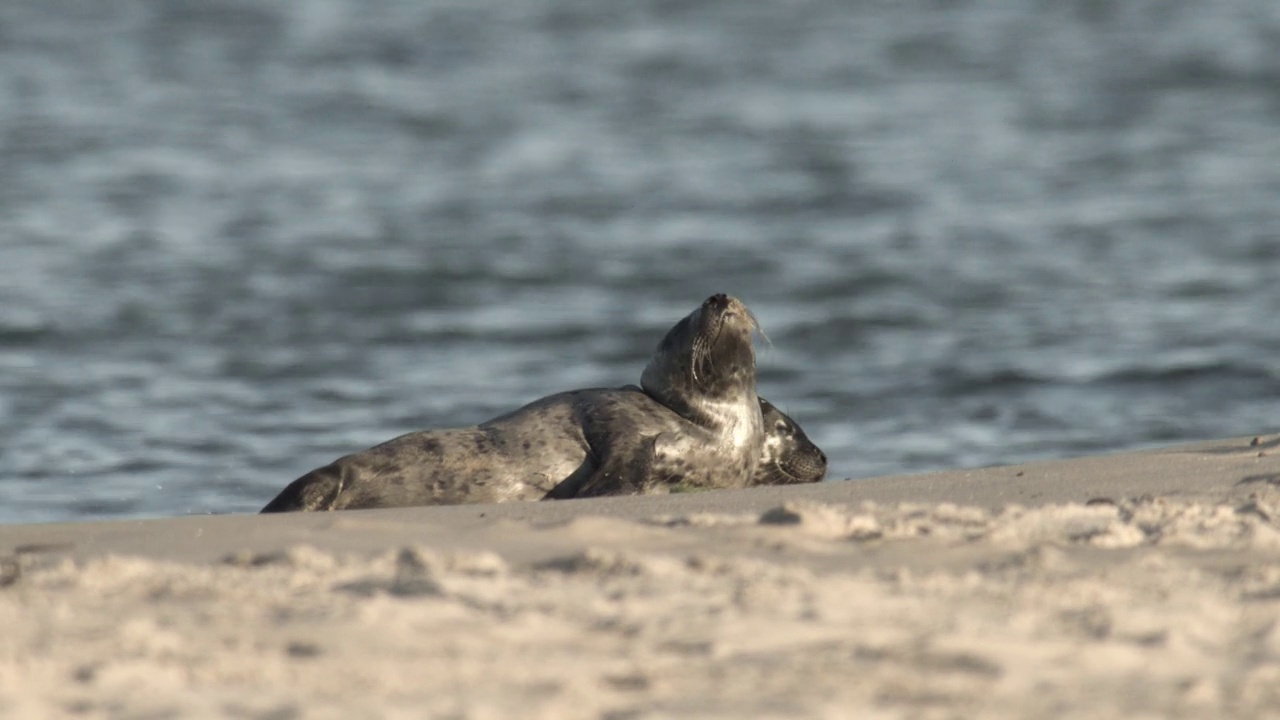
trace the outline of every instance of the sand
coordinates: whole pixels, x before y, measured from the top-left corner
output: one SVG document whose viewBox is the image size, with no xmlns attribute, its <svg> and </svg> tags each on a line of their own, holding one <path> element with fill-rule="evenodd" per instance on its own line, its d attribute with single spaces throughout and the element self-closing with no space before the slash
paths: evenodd
<svg viewBox="0 0 1280 720">
<path fill-rule="evenodd" d="M 800 487 L 540 503 L 263 516 L 213 516 L 0 527 L 0 717 L 239 718 L 1141 718 L 1280 717 L 1280 437 L 1263 436 L 1091 458 Z"/>
</svg>

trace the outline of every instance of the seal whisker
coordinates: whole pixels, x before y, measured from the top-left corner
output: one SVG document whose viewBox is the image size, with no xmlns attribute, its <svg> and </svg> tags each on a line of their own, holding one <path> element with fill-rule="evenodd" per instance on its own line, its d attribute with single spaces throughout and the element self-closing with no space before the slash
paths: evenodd
<svg viewBox="0 0 1280 720">
<path fill-rule="evenodd" d="M 767 335 L 755 314 L 743 305 L 742 309 L 747 319 L 750 329 L 769 345 L 772 346 L 773 344 L 771 340 Z"/>
<path fill-rule="evenodd" d="M 724 323 L 722 319 L 716 322 L 716 330 L 713 336 L 703 344 L 703 355 L 699 362 L 703 367 L 705 376 L 713 376 L 716 371 L 714 356 L 709 350 L 716 345 L 724 328 Z"/>
<path fill-rule="evenodd" d="M 708 352 L 709 345 L 704 335 L 698 335 L 694 340 L 691 347 L 690 356 L 690 364 L 691 376 L 695 384 L 701 384 L 701 379 L 699 376 L 699 369 Z"/>
<path fill-rule="evenodd" d="M 700 333 L 694 340 L 692 345 L 691 356 L 693 367 L 693 379 L 698 386 L 705 386 L 703 381 L 706 377 L 715 375 L 716 367 L 712 349 L 717 345 L 725 327 L 724 317 L 719 317 L 714 320 L 715 330 L 711 333 Z"/>
<path fill-rule="evenodd" d="M 771 348 L 774 346 L 771 340 L 765 332 L 762 327 L 756 324 L 754 330 L 757 335 Z"/>
</svg>

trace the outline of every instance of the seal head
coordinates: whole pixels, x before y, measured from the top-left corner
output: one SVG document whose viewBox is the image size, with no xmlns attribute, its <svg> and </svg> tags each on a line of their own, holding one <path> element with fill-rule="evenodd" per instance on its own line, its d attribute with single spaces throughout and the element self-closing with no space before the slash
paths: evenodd
<svg viewBox="0 0 1280 720">
<path fill-rule="evenodd" d="M 759 329 L 756 319 L 739 299 L 716 293 L 670 329 L 659 344 L 641 376 L 641 386 L 646 393 L 684 417 L 703 425 L 713 425 L 725 411 L 735 419 L 742 415 L 743 404 L 754 407 L 754 403 L 744 403 L 744 398 L 755 400 L 755 356 L 751 334 Z"/>
<path fill-rule="evenodd" d="M 764 440 L 760 462 L 751 483 L 752 486 L 798 484 L 820 482 L 825 476 L 828 466 L 826 454 L 810 440 L 798 423 L 762 397 L 759 401 L 764 423 Z"/>
</svg>

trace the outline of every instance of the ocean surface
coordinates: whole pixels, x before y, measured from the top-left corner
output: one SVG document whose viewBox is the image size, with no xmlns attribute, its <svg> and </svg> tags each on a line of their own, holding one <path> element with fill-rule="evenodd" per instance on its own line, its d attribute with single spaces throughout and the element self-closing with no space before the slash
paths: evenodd
<svg viewBox="0 0 1280 720">
<path fill-rule="evenodd" d="M 761 393 L 791 413 L 830 455 L 832 479 L 1012 463 L 1280 430 L 1280 3 L 1270 0 L 876 2 L 739 0 L 200 0 L 8 0 L 0 5 L 0 523 L 255 511 L 292 479 L 341 455 L 410 430 L 475 423 L 560 389 L 633 383 L 664 330 L 713 292 L 738 294 L 756 312 L 771 342 L 759 350 Z"/>
</svg>

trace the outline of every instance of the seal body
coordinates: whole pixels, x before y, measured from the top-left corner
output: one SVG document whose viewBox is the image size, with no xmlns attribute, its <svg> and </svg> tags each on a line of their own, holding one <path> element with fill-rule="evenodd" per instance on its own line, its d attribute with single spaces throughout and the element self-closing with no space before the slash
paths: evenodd
<svg viewBox="0 0 1280 720">
<path fill-rule="evenodd" d="M 588 389 L 555 394 L 475 427 L 410 433 L 341 458 L 294 481 L 262 510 L 269 512 L 497 502 L 663 492 L 674 486 L 685 488 L 743 487 L 752 484 L 766 451 L 761 403 L 756 395 L 754 353 L 750 338 L 756 322 L 739 300 L 715 294 L 668 332 L 642 374 L 642 387 Z"/>
<path fill-rule="evenodd" d="M 372 448 L 343 457 L 292 482 L 262 511 L 326 510 L 575 498 L 583 483 L 595 470 L 595 459 L 584 423 L 593 421 L 631 428 L 634 437 L 687 430 L 679 418 L 636 386 L 613 389 L 588 389 L 551 395 L 476 427 L 413 432 L 403 435 Z M 760 397 L 765 438 L 750 486 L 819 482 L 826 474 L 826 457 L 794 420 Z M 617 441 L 607 434 L 595 436 L 605 443 Z"/>
</svg>

